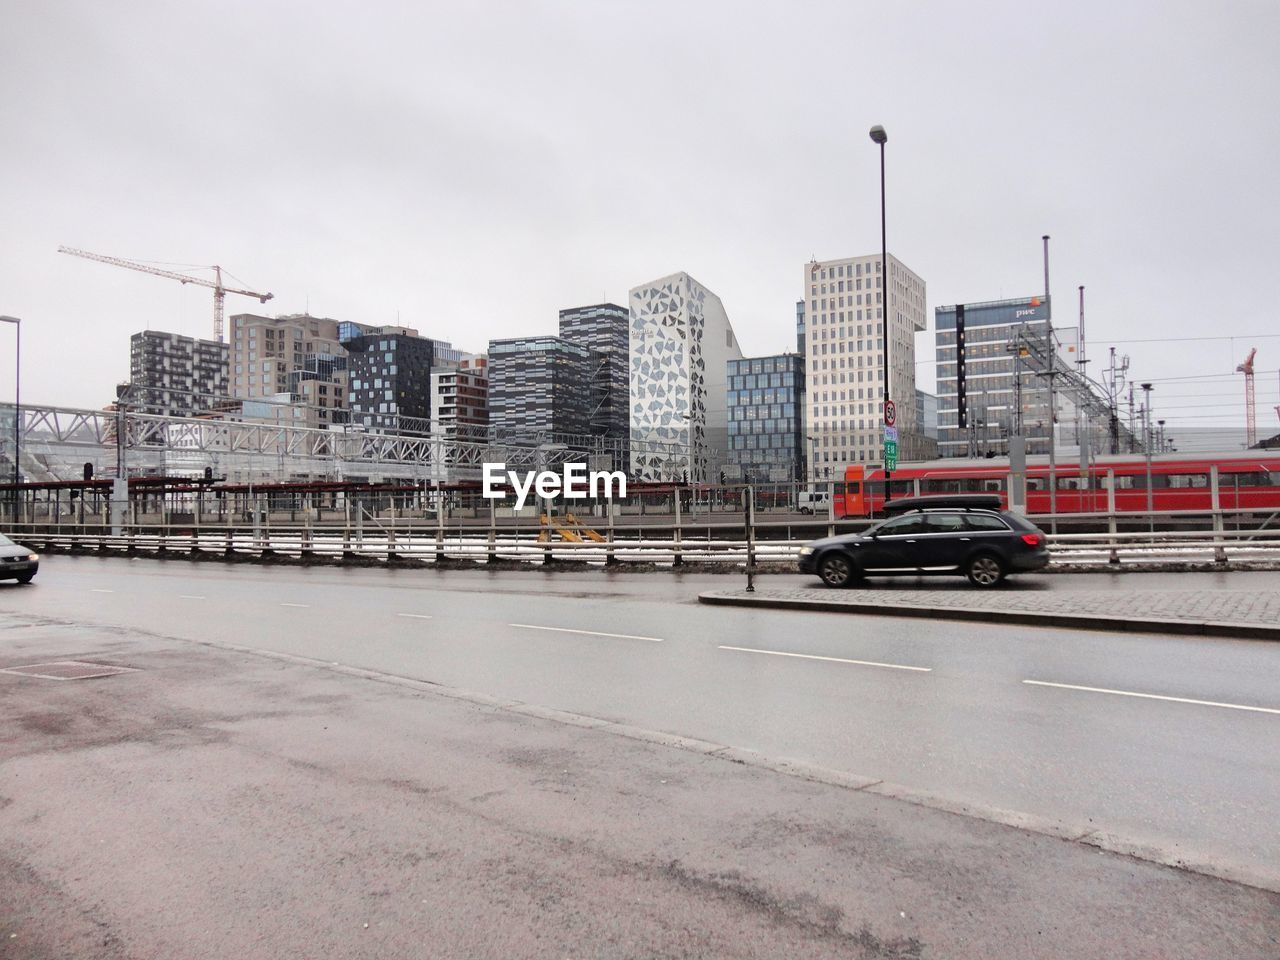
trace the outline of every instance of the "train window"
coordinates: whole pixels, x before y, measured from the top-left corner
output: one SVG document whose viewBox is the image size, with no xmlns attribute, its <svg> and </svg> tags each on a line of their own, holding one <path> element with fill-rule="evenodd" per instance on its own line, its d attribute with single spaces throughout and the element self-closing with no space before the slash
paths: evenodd
<svg viewBox="0 0 1280 960">
<path fill-rule="evenodd" d="M 922 482 L 922 493 L 929 494 L 956 493 L 962 492 L 961 481 L 950 479 L 927 479 Z"/>
<path fill-rule="evenodd" d="M 1043 491 L 1047 490 L 1047 479 L 1040 477 L 1028 477 L 1026 483 L 1027 491 Z"/>
<path fill-rule="evenodd" d="M 1280 480 L 1280 473 L 1263 471 L 1244 473 L 1230 474 L 1223 476 L 1220 480 L 1220 484 L 1235 487 L 1276 486 Z"/>
<path fill-rule="evenodd" d="M 860 483 L 855 481 L 846 482 L 846 487 L 848 495 L 857 495 L 861 492 L 860 487 Z"/>
<path fill-rule="evenodd" d="M 1169 474 L 1166 479 L 1170 488 L 1179 489 L 1206 488 L 1209 484 L 1208 474 Z"/>
</svg>

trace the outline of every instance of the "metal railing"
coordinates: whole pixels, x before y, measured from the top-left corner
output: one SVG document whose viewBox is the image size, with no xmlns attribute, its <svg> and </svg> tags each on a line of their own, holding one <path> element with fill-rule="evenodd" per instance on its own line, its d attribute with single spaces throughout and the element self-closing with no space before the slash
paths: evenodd
<svg viewBox="0 0 1280 960">
<path fill-rule="evenodd" d="M 203 524 L 131 524 L 114 533 L 108 526 L 30 525 L 12 534 L 36 550 L 60 549 L 132 554 L 185 555 L 239 559 L 289 558 L 320 561 L 363 560 L 435 562 L 572 561 L 603 565 L 639 563 L 678 567 L 687 563 L 794 565 L 801 546 L 827 531 L 813 528 L 797 538 L 795 522 L 757 519 L 750 527 L 682 520 L 674 525 L 599 524 L 599 529 L 557 518 L 528 517 L 502 524 L 466 525 L 446 520 L 377 516 L 361 509 L 349 520 L 334 524 L 282 520 L 264 512 L 248 523 Z M 1266 562 L 1280 563 L 1280 529 L 1256 529 L 1062 533 L 1048 537 L 1051 565 L 1100 568 Z"/>
</svg>

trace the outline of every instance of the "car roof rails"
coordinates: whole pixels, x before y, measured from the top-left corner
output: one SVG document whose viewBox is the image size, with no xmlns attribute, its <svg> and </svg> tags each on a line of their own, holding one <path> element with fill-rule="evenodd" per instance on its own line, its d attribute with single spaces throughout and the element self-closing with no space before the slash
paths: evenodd
<svg viewBox="0 0 1280 960">
<path fill-rule="evenodd" d="M 944 495 L 910 497 L 890 501 L 883 506 L 883 511 L 886 515 L 904 513 L 909 511 L 941 508 L 969 510 L 988 510 L 999 511 L 1004 508 L 1000 496 L 995 494 L 952 494 Z"/>
</svg>

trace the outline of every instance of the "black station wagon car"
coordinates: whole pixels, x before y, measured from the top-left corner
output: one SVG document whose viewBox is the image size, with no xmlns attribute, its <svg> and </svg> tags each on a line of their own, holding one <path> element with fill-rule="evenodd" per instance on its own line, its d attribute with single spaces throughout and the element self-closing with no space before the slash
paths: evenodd
<svg viewBox="0 0 1280 960">
<path fill-rule="evenodd" d="M 1050 562 L 1044 533 L 1024 517 L 1001 508 L 1000 498 L 992 495 L 957 495 L 908 498 L 891 502 L 886 509 L 890 517 L 862 533 L 837 536 L 814 541 L 801 548 L 799 572 L 818 575 L 829 587 L 844 587 L 865 576 L 963 574 L 977 587 L 994 587 L 1009 573 L 1038 570 Z"/>
</svg>

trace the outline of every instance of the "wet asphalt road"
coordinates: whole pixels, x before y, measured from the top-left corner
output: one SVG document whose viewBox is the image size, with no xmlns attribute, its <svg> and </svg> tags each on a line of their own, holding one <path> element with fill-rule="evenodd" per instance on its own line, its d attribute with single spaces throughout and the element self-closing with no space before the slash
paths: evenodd
<svg viewBox="0 0 1280 960">
<path fill-rule="evenodd" d="M 1251 641 L 1137 635 L 702 607 L 693 602 L 699 590 L 733 584 L 735 577 L 522 572 L 504 573 L 240 566 L 167 561 L 49 557 L 32 588 L 0 587 L 0 609 L 318 658 L 759 751 L 889 781 L 963 802 L 1023 812 L 1122 836 L 1198 863 L 1280 878 L 1280 679 L 1280 645 Z M 1280 573 L 1027 576 L 1014 590 L 1192 585 L 1276 586 Z M 1073 685 L 1213 702 L 1212 706 L 1072 690 Z"/>
</svg>

